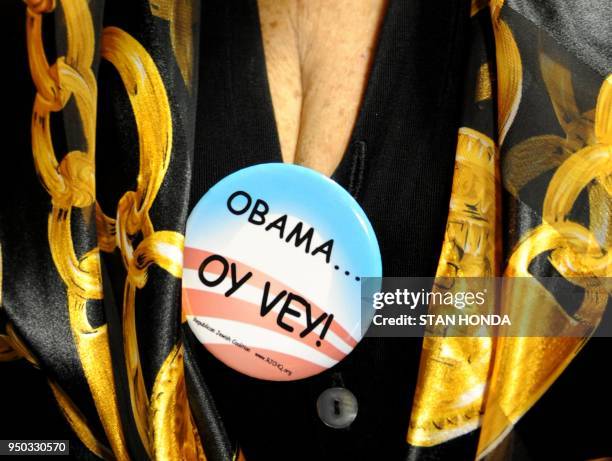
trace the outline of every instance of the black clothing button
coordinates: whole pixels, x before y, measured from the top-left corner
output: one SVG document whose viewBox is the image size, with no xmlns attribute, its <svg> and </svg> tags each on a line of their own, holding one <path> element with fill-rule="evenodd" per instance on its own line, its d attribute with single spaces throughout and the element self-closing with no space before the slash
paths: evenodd
<svg viewBox="0 0 612 461">
<path fill-rule="evenodd" d="M 333 387 L 324 391 L 319 397 L 317 401 L 317 411 L 319 416 L 323 423 L 332 428 L 339 429 L 346 428 L 355 420 L 358 410 L 358 403 L 356 398 L 352 392 L 342 387 Z"/>
</svg>

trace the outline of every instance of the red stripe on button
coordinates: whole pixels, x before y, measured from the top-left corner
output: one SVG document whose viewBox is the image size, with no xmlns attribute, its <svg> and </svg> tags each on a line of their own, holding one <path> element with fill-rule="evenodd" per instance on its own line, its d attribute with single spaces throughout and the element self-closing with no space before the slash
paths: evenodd
<svg viewBox="0 0 612 461">
<path fill-rule="evenodd" d="M 254 286 L 263 290 L 266 281 L 270 281 L 278 292 L 284 290 L 298 294 L 297 291 L 280 281 L 260 271 L 237 260 L 222 255 L 229 263 L 235 263 L 240 272 L 245 273 L 250 271 L 254 275 L 249 279 L 248 284 Z M 188 269 L 198 270 L 202 261 L 215 253 L 190 247 L 185 247 L 184 252 L 184 267 Z M 350 346 L 354 348 L 358 341 L 346 330 L 338 322 L 333 322 L 330 328 L 333 332 Z M 317 318 L 325 312 L 313 302 L 311 306 L 313 318 Z M 207 267 L 207 272 L 219 274 L 221 270 L 215 270 L 211 267 L 209 271 Z M 212 265 L 215 267 L 219 265 Z"/>
<path fill-rule="evenodd" d="M 276 322 L 277 316 L 271 312 L 262 318 L 260 314 L 260 306 L 246 301 L 231 297 L 225 297 L 224 295 L 207 291 L 187 288 L 183 288 L 183 298 L 189 300 L 184 304 L 187 315 L 212 317 L 241 322 L 267 329 L 303 343 L 313 349 L 320 352 L 337 361 L 341 360 L 347 355 L 326 340 L 320 340 L 320 347 L 315 346 L 319 336 L 313 331 L 303 338 L 299 338 L 299 332 L 305 328 L 288 315 L 283 317 L 283 322 L 293 327 L 294 331 L 290 332 L 280 327 Z"/>
</svg>

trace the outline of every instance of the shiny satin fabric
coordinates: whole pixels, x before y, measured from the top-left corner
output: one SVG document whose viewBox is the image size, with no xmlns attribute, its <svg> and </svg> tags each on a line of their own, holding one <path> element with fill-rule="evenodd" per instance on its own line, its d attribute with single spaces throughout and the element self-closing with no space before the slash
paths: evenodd
<svg viewBox="0 0 612 461">
<path fill-rule="evenodd" d="M 551 2 L 494 2 L 487 9 L 483 4 L 472 3 L 473 38 L 466 100 L 463 117 L 464 127 L 459 129 L 455 176 L 445 240 L 437 277 L 479 277 L 496 276 L 519 277 L 558 276 L 568 279 L 596 277 L 595 286 L 587 286 L 583 305 L 566 320 L 567 310 L 537 282 L 533 291 L 512 290 L 501 293 L 501 309 L 517 311 L 530 302 L 541 311 L 548 310 L 564 324 L 567 337 L 541 338 L 426 338 L 407 441 L 417 447 L 434 447 L 477 430 L 476 458 L 512 459 L 513 444 L 502 444 L 517 423 L 562 373 L 600 323 L 609 303 L 611 197 L 609 186 L 611 166 L 609 135 L 611 64 L 609 52 L 610 27 L 605 32 L 590 21 L 597 6 L 580 1 L 562 5 Z M 573 319 L 586 319 L 582 335 L 572 334 Z M 600 4 L 601 11 L 610 11 L 609 4 Z M 491 80 L 496 84 L 496 93 L 491 92 Z M 525 321 L 538 322 L 533 315 Z M 490 123 L 496 112 L 496 124 Z M 488 102 L 497 99 L 493 108 Z"/>
<path fill-rule="evenodd" d="M 227 460 L 244 458 L 239 441 L 226 430 L 191 344 L 183 335 L 180 305 L 183 235 L 187 218 L 195 136 L 195 110 L 198 93 L 199 3 L 186 0 L 154 0 L 127 2 L 31 0 L 13 12 L 25 24 L 22 39 L 26 53 L 33 97 L 22 103 L 31 107 L 25 161 L 2 169 L 3 188 L 17 171 L 19 185 L 4 192 L 0 219 L 1 288 L 0 361 L 25 360 L 41 370 L 64 417 L 83 447 L 81 456 L 108 459 L 196 459 Z M 472 1 L 463 108 L 457 132 L 455 168 L 449 208 L 436 211 L 449 215 L 436 276 L 584 276 L 604 280 L 611 275 L 612 141 L 612 61 L 609 53 L 612 33 L 605 19 L 611 8 L 607 2 Z M 425 338 L 406 438 L 408 459 L 518 459 L 514 429 L 565 370 L 601 321 L 609 304 L 609 285 L 586 285 L 590 298 L 574 315 L 588 314 L 589 325 L 582 338 Z M 523 294 L 504 292 L 502 304 L 513 305 Z M 600 379 L 597 363 L 583 380 Z M 564 307 L 551 300 L 550 308 L 564 316 Z M 0 380 L 19 379 L 3 372 Z"/>
</svg>

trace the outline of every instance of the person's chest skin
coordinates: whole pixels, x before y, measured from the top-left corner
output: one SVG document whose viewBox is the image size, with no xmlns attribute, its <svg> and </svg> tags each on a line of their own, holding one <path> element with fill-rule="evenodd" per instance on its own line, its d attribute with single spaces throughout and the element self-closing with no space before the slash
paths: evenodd
<svg viewBox="0 0 612 461">
<path fill-rule="evenodd" d="M 309 167 L 329 176 L 333 173 L 343 156 L 359 111 L 376 47 L 378 31 L 386 8 L 386 0 L 306 0 L 258 0 L 259 12 L 268 78 L 283 160 Z"/>
</svg>

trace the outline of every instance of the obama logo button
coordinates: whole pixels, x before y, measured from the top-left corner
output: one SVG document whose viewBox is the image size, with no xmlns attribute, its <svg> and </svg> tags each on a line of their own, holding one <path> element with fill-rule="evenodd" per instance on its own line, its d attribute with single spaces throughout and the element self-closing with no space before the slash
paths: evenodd
<svg viewBox="0 0 612 461">
<path fill-rule="evenodd" d="M 372 226 L 361 208 L 345 189 L 332 180 L 312 170 L 294 165 L 275 163 L 252 166 L 227 176 L 210 189 L 199 201 L 188 218 L 185 239 L 182 297 L 183 314 L 196 337 L 216 358 L 237 371 L 256 378 L 279 381 L 297 380 L 317 374 L 335 365 L 351 352 L 362 337 L 361 318 L 361 277 L 381 277 L 382 271 L 380 252 Z"/>
</svg>

